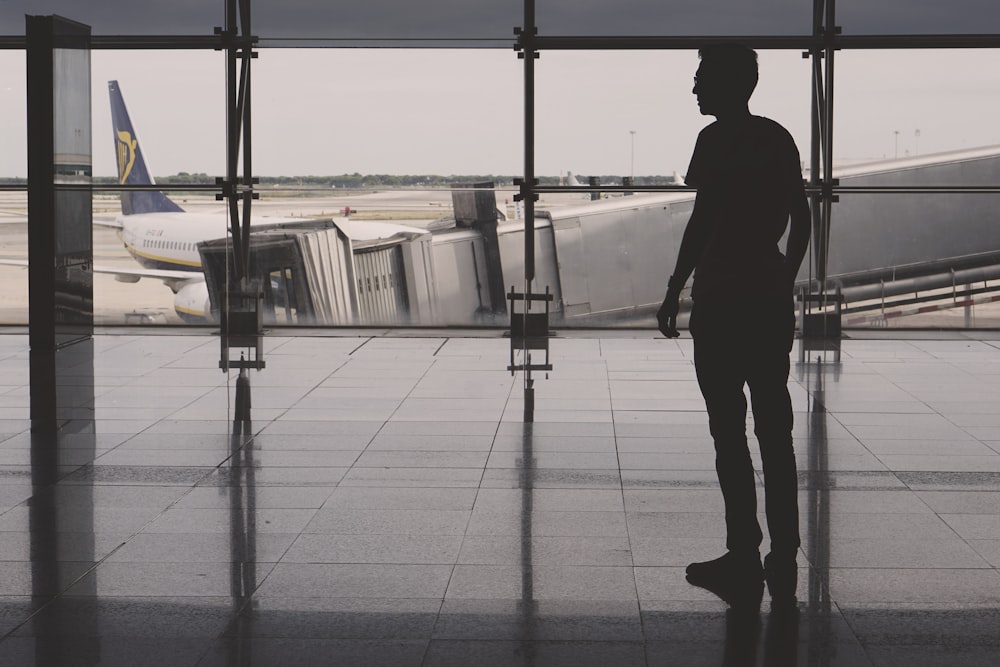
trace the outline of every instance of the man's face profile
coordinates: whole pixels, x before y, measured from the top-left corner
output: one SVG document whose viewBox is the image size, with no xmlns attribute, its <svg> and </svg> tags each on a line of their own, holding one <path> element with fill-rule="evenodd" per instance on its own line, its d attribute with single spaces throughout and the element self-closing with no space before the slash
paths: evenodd
<svg viewBox="0 0 1000 667">
<path fill-rule="evenodd" d="M 731 109 L 736 109 L 745 104 L 746 100 L 741 94 L 741 86 L 739 81 L 732 70 L 717 62 L 706 63 L 702 61 L 696 72 L 692 92 L 696 95 L 700 112 L 704 115 L 718 116 L 719 112 L 724 113 Z"/>
<path fill-rule="evenodd" d="M 692 91 L 696 96 L 700 112 L 704 115 L 717 115 L 720 98 L 719 75 L 707 68 L 703 62 L 698 68 L 694 80 L 694 86 Z"/>
</svg>

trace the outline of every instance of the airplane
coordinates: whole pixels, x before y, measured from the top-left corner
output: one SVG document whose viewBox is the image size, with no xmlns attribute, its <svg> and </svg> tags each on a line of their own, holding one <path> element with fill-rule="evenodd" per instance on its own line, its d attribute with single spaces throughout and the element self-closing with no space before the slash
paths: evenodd
<svg viewBox="0 0 1000 667">
<path fill-rule="evenodd" d="M 94 267 L 94 273 L 113 274 L 120 282 L 137 282 L 143 278 L 159 279 L 175 293 L 174 308 L 180 318 L 187 322 L 200 323 L 212 320 L 208 290 L 202 270 L 198 242 L 226 237 L 230 218 L 226 212 L 195 213 L 186 211 L 162 192 L 154 190 L 129 190 L 121 192 L 121 213 L 111 222 L 95 220 L 93 224 L 115 228 L 128 253 L 137 261 L 141 269 Z M 119 184 L 148 186 L 156 184 L 151 176 L 117 81 L 108 82 Z M 294 220 L 281 218 L 258 218 L 250 224 L 275 224 Z"/>
</svg>

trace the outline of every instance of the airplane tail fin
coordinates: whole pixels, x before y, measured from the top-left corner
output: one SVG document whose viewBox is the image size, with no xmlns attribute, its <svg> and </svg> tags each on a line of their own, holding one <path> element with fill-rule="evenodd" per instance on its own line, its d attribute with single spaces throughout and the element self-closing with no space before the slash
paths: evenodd
<svg viewBox="0 0 1000 667">
<path fill-rule="evenodd" d="M 117 162 L 119 183 L 130 185 L 155 185 L 154 181 L 149 173 L 117 81 L 108 81 Z M 139 191 L 122 191 L 121 198 L 122 214 L 127 215 L 154 212 L 180 212 L 184 210 L 160 191 Z"/>
<path fill-rule="evenodd" d="M 582 185 L 576 177 L 574 176 L 572 172 L 567 172 L 566 184 L 570 186 L 580 186 Z"/>
</svg>

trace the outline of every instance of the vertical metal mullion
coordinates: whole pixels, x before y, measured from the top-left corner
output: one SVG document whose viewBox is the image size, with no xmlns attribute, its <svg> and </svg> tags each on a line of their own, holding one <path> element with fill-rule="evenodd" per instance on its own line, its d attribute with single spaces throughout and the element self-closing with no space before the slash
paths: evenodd
<svg viewBox="0 0 1000 667">
<path fill-rule="evenodd" d="M 252 171 L 251 132 L 251 100 L 250 69 L 252 57 L 249 44 L 245 44 L 242 50 L 241 74 L 239 91 L 240 95 L 242 135 L 243 169 L 242 186 L 240 190 L 242 195 L 243 207 L 242 232 L 245 270 L 249 272 L 252 189 L 253 182 Z"/>
<path fill-rule="evenodd" d="M 811 111 L 812 119 L 810 157 L 810 185 L 819 186 L 822 180 L 822 157 L 825 152 L 825 108 L 824 81 L 822 64 L 823 52 L 822 48 L 824 5 L 824 0 L 814 0 L 813 27 L 813 45 L 811 49 L 812 88 L 811 95 Z M 816 278 L 822 292 L 825 273 L 825 245 L 822 240 L 824 235 L 823 231 L 822 194 L 814 192 L 810 196 L 812 223 L 813 266 L 809 278 Z M 802 305 L 804 311 L 808 305 L 805 301 Z"/>
<path fill-rule="evenodd" d="M 837 30 L 836 23 L 835 0 L 826 0 L 825 13 L 824 48 L 825 66 L 824 89 L 824 106 L 825 110 L 824 141 L 825 146 L 823 171 L 824 183 L 823 215 L 822 227 L 824 235 L 823 240 L 823 257 L 821 295 L 827 296 L 827 287 L 829 250 L 832 219 L 832 206 L 834 197 L 832 189 L 835 183 L 833 176 L 834 148 L 833 143 L 834 121 L 834 73 L 835 45 Z"/>
<path fill-rule="evenodd" d="M 524 23 L 520 35 L 521 55 L 524 61 L 524 181 L 521 188 L 525 209 L 525 221 L 524 225 L 525 241 L 524 250 L 525 294 L 530 294 L 530 286 L 535 277 L 534 218 L 535 206 L 535 172 L 534 155 L 535 133 L 535 61 L 537 54 L 535 44 L 537 33 L 535 22 L 535 0 L 524 0 Z M 531 304 L 529 299 L 525 305 Z"/>
<path fill-rule="evenodd" d="M 524 173 L 519 194 L 524 204 L 524 293 L 521 339 L 527 340 L 529 314 L 532 302 L 532 283 L 536 276 L 535 253 L 535 215 L 536 185 L 534 157 L 535 141 L 535 60 L 538 56 L 536 42 L 537 34 L 535 0 L 524 0 L 524 22 L 519 34 L 520 57 L 524 59 Z M 524 405 L 523 422 L 534 422 L 534 389 L 531 374 L 531 354 L 529 345 L 523 352 L 525 356 L 523 385 L 524 389 Z M 512 343 L 515 338 L 512 330 Z"/>
<path fill-rule="evenodd" d="M 240 118 L 238 109 L 236 48 L 234 39 L 237 32 L 237 23 L 238 15 L 237 0 L 226 0 L 226 18 L 224 31 L 226 42 L 226 121 L 227 133 L 226 156 L 226 174 L 224 188 L 224 195 L 227 199 L 230 222 L 230 227 L 234 250 L 234 264 L 237 282 L 247 275 L 242 260 L 243 254 L 243 237 L 241 231 L 238 202 L 235 188 L 239 148 Z"/>
</svg>

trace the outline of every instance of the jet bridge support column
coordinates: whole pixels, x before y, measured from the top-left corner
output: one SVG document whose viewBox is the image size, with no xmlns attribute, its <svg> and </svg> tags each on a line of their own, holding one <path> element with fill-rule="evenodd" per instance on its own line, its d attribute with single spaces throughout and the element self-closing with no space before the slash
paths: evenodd
<svg viewBox="0 0 1000 667">
<path fill-rule="evenodd" d="M 457 226 L 471 228 L 479 232 L 482 238 L 482 248 L 485 264 L 489 304 L 484 308 L 485 312 L 476 314 L 496 318 L 503 318 L 507 315 L 503 279 L 503 269 L 497 230 L 498 220 L 495 187 L 494 182 L 481 182 L 483 183 L 455 184 L 452 198 L 455 221 Z"/>
</svg>

